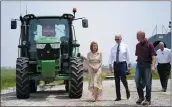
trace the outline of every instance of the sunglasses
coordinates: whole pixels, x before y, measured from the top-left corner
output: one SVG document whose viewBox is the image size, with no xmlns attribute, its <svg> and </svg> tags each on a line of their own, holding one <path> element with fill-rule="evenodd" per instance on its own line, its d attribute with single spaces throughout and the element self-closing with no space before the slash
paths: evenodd
<svg viewBox="0 0 172 107">
<path fill-rule="evenodd" d="M 115 39 L 116 41 L 121 39 Z"/>
</svg>

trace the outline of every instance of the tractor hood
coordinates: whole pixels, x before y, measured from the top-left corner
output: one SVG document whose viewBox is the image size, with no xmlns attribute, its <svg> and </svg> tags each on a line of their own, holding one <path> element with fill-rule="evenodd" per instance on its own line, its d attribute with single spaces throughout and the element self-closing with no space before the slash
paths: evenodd
<svg viewBox="0 0 172 107">
<path fill-rule="evenodd" d="M 48 43 L 55 43 L 60 42 L 60 39 L 57 37 L 42 37 L 44 36 L 36 38 L 36 42 L 37 44 Z"/>
</svg>

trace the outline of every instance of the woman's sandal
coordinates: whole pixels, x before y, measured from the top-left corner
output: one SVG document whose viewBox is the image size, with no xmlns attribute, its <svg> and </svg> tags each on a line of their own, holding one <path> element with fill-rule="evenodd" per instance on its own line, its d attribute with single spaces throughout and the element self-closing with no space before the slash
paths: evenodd
<svg viewBox="0 0 172 107">
<path fill-rule="evenodd" d="M 95 102 L 97 100 L 93 99 L 92 98 L 92 102 Z"/>
<path fill-rule="evenodd" d="M 93 98 L 90 99 L 91 102 L 95 102 L 96 100 Z"/>
</svg>

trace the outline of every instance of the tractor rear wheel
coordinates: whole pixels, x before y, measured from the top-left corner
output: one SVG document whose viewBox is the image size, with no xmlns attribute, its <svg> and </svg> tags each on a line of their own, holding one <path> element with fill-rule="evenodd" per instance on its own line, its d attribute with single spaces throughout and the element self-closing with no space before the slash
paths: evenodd
<svg viewBox="0 0 172 107">
<path fill-rule="evenodd" d="M 17 58 L 16 71 L 16 94 L 17 98 L 21 99 L 25 99 L 30 97 L 30 87 L 29 76 L 28 72 L 29 62 L 28 58 L 22 57 L 21 58 Z"/>
<path fill-rule="evenodd" d="M 69 97 L 72 98 L 80 98 L 82 97 L 83 87 L 83 63 L 81 58 L 76 57 L 72 57 L 71 60 L 71 80 L 69 82 Z"/>
</svg>

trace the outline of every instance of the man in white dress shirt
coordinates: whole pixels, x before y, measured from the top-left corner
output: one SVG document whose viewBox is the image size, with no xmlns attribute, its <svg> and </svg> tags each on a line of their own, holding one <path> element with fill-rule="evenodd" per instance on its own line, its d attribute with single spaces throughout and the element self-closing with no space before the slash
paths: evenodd
<svg viewBox="0 0 172 107">
<path fill-rule="evenodd" d="M 109 68 L 111 72 L 113 71 L 114 70 L 115 83 L 116 87 L 116 97 L 115 101 L 117 101 L 121 100 L 120 85 L 120 78 L 126 90 L 126 96 L 128 100 L 130 96 L 130 90 L 129 92 L 128 84 L 126 76 L 126 73 L 127 71 L 130 72 L 130 67 L 131 63 L 130 58 L 130 53 L 127 45 L 122 42 L 122 38 L 120 34 L 119 34 L 115 36 L 115 40 L 117 44 L 116 45 L 112 47 L 110 54 L 109 63 Z M 128 62 L 128 67 L 127 65 Z M 112 67 L 113 69 L 112 71 Z"/>
<path fill-rule="evenodd" d="M 157 70 L 159 74 L 161 85 L 162 87 L 162 91 L 166 92 L 168 81 L 171 68 L 171 63 L 170 65 L 171 61 L 171 50 L 167 48 L 164 47 L 164 43 L 162 42 L 159 43 L 159 48 L 156 53 L 157 53 L 156 60 Z"/>
</svg>

